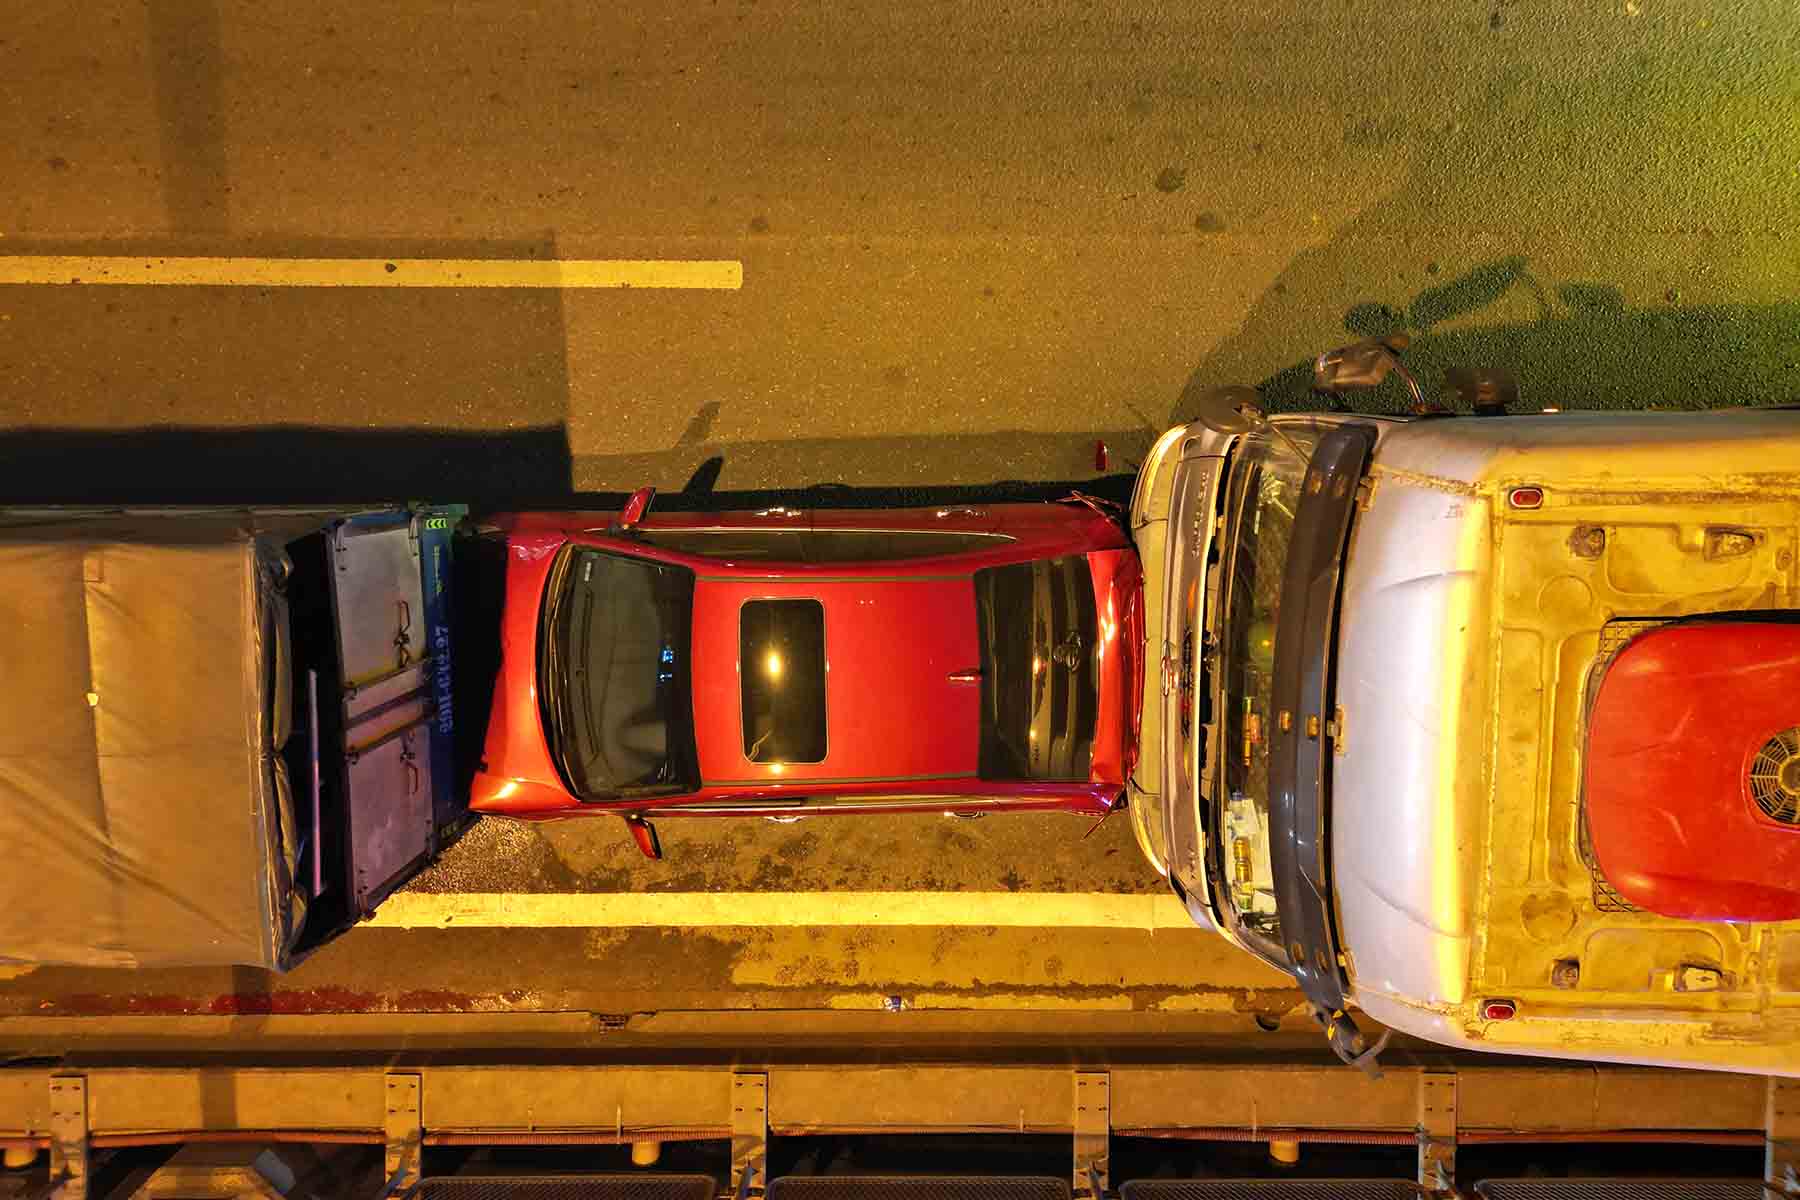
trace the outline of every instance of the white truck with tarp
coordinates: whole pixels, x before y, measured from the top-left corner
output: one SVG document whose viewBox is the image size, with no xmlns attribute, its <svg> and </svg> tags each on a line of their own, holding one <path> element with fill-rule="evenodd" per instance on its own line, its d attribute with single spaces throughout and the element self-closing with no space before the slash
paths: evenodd
<svg viewBox="0 0 1800 1200">
<path fill-rule="evenodd" d="M 463 513 L 459 506 L 353 510 L 241 509 L 5 509 L 0 512 L 0 839 L 11 867 L 0 872 L 0 963 L 105 966 L 251 966 L 283 970 L 359 919 L 433 857 L 467 818 L 455 777 L 450 624 L 452 535 Z"/>
</svg>

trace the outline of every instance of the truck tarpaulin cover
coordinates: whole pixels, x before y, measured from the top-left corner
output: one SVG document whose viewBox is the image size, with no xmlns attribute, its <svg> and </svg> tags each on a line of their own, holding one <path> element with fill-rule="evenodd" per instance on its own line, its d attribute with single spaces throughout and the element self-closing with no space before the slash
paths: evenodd
<svg viewBox="0 0 1800 1200">
<path fill-rule="evenodd" d="M 122 514 L 30 520 L 11 513 L 0 519 L 0 840 L 9 866 L 0 873 L 0 961 L 101 965 L 279 965 L 303 916 L 291 882 L 296 848 L 289 783 L 278 750 L 291 732 L 291 693 L 286 606 L 278 587 L 288 566 L 282 536 L 251 516 Z"/>
</svg>

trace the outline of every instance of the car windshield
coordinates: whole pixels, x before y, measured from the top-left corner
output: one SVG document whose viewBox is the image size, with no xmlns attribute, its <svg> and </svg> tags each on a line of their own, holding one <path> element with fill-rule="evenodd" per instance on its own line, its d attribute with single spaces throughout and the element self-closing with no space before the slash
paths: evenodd
<svg viewBox="0 0 1800 1200">
<path fill-rule="evenodd" d="M 697 784 L 688 656 L 694 576 L 685 568 L 579 548 L 568 550 L 552 576 L 540 667 L 547 736 L 570 787 L 580 796 L 598 799 L 635 794 L 692 790 Z"/>
<path fill-rule="evenodd" d="M 1228 528 L 1233 531 L 1226 564 L 1226 601 L 1221 639 L 1222 759 L 1218 853 L 1230 919 L 1242 935 L 1272 961 L 1287 962 L 1271 865 L 1269 760 L 1270 702 L 1281 588 L 1301 485 L 1317 434 L 1311 429 L 1287 426 L 1292 445 L 1281 436 L 1255 435 L 1242 441 L 1232 469 Z"/>
</svg>

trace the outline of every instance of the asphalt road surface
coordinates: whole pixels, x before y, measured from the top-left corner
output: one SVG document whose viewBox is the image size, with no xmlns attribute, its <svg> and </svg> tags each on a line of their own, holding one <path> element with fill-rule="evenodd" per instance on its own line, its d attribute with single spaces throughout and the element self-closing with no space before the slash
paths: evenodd
<svg viewBox="0 0 1800 1200">
<path fill-rule="evenodd" d="M 1304 365 L 1316 351 L 1369 333 L 1406 329 L 1428 383 L 1459 361 L 1512 367 L 1531 406 L 1684 406 L 1800 399 L 1800 24 L 1787 0 L 1480 0 L 1454 3 L 906 4 L 753 0 L 660 4 L 263 4 L 145 0 L 130 4 L 13 6 L 0 27 L 0 277 L 55 280 L 0 285 L 0 501 L 430 498 L 498 505 L 647 484 L 679 490 L 703 461 L 722 455 L 719 489 L 1083 479 L 1098 435 L 1127 463 L 1213 384 L 1258 383 L 1274 406 L 1307 404 Z M 360 929 L 280 985 L 400 1002 L 387 964 L 417 961 L 447 975 L 441 994 L 591 1006 L 875 1005 L 888 996 L 1250 1013 L 1282 1007 L 1279 979 L 1197 931 L 927 926 L 496 933 Z M 982 822 L 708 826 L 672 837 L 670 863 L 639 864 L 615 824 L 480 829 L 421 888 L 485 893 L 949 891 L 1130 896 L 1154 890 L 1120 821 L 1087 839 L 1071 819 L 1010 817 Z M 530 265 L 568 259 L 738 263 L 741 287 L 544 287 Z M 8 1012 L 62 997 L 227 995 L 241 979 L 100 980 L 43 974 L 7 985 Z M 193 284 L 169 259 L 230 258 L 233 284 Z M 492 260 L 520 286 L 452 287 L 465 260 Z M 353 260 L 300 287 L 279 280 L 291 259 Z M 98 258 L 141 260 L 142 284 L 118 285 Z"/>
</svg>

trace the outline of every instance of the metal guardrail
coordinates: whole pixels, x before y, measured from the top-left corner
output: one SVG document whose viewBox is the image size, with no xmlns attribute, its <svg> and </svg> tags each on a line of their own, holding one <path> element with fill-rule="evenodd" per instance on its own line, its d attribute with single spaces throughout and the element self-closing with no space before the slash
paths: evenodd
<svg viewBox="0 0 1800 1200">
<path fill-rule="evenodd" d="M 1766 1200 L 1762 1182 L 1752 1179 L 1605 1178 L 1556 1179 L 1533 1178 L 1484 1180 L 1474 1185 L 1472 1195 L 1480 1200 Z"/>
<path fill-rule="evenodd" d="M 1467 1187 L 1462 1194 L 1476 1200 L 1765 1200 L 1762 1185 L 1755 1179 L 1597 1178 L 1534 1178 L 1482 1180 Z M 1396 1180 L 1342 1179 L 1160 1180 L 1127 1182 L 1120 1192 L 1121 1200 L 1420 1200 L 1422 1193 L 1415 1183 Z"/>
<path fill-rule="evenodd" d="M 93 1153 L 146 1145 L 361 1143 L 382 1147 L 386 1177 L 402 1191 L 420 1178 L 431 1147 L 636 1144 L 729 1140 L 732 1169 L 727 1187 L 707 1180 L 708 1194 L 747 1200 L 1015 1200 L 1200 1200 L 1213 1196 L 1343 1196 L 1360 1200 L 1364 1191 L 1320 1192 L 1323 1181 L 1287 1178 L 1249 1186 L 1226 1180 L 1129 1181 L 1110 1170 L 1121 1139 L 1414 1145 L 1418 1155 L 1414 1182 L 1378 1180 L 1375 1197 L 1418 1195 L 1420 1186 L 1480 1195 L 1455 1171 L 1458 1144 L 1678 1141 L 1765 1149 L 1768 1181 L 1800 1180 L 1800 1080 L 1563 1066 L 1390 1069 L 1378 1082 L 1337 1066 L 1156 1066 L 795 1064 L 747 1070 L 718 1065 L 422 1064 L 415 1066 L 13 1066 L 0 1069 L 0 1143 L 16 1151 L 49 1150 L 48 1169 L 68 1200 L 79 1200 Z M 782 1176 L 766 1184 L 772 1139 L 856 1133 L 1067 1137 L 1069 1174 L 1012 1188 L 1006 1179 L 895 1181 L 876 1176 Z M 1652 1180 L 1631 1194 L 1592 1180 L 1493 1180 L 1485 1183 L 1487 1200 L 1763 1199 L 1753 1180 Z M 444 1188 L 553 1185 L 549 1177 L 502 1181 L 474 1176 L 438 1181 Z M 441 1191 L 446 1200 L 475 1199 L 482 1192 Z M 632 1184 L 658 1186 L 659 1175 L 633 1175 Z M 684 1200 L 689 1197 L 631 1195 L 620 1200 Z"/>
<path fill-rule="evenodd" d="M 778 1178 L 770 1186 L 767 1200 L 1070 1200 L 1070 1186 L 1067 1180 L 1041 1176 L 794 1176 Z"/>
<path fill-rule="evenodd" d="M 1412 1183 L 1398 1180 L 1337 1178 L 1301 1180 L 1287 1179 L 1229 1179 L 1132 1181 L 1125 1184 L 1120 1192 L 1121 1200 L 1420 1200 L 1420 1190 Z"/>
<path fill-rule="evenodd" d="M 413 1195 L 416 1200 L 713 1200 L 718 1183 L 704 1175 L 608 1175 L 588 1176 L 463 1176 L 425 1179 Z M 1068 1200 L 1071 1191 L 1065 1181 L 1050 1177 L 908 1176 L 845 1176 L 789 1176 L 775 1180 L 767 1191 L 771 1200 Z M 1475 1200 L 1764 1200 L 1760 1182 L 1750 1179 L 1634 1178 L 1629 1177 L 1489 1179 L 1476 1183 L 1464 1193 Z M 1322 1179 L 1201 1179 L 1128 1181 L 1119 1191 L 1120 1200 L 1420 1200 L 1420 1188 L 1410 1181 L 1361 1178 Z"/>
<path fill-rule="evenodd" d="M 459 1176 L 424 1179 L 413 1194 L 414 1200 L 714 1200 L 718 1190 L 717 1181 L 708 1175 L 642 1174 L 611 1174 L 584 1176 L 565 1175 Z"/>
</svg>

